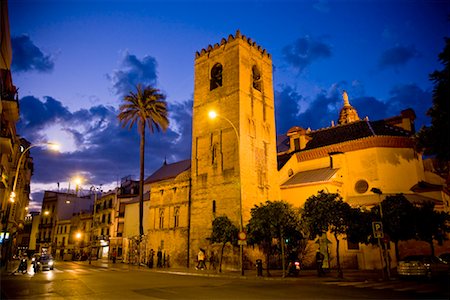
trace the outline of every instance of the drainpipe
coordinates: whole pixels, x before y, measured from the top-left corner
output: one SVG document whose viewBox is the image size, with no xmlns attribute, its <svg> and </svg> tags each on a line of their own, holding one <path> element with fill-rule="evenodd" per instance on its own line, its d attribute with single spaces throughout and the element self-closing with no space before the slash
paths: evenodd
<svg viewBox="0 0 450 300">
<path fill-rule="evenodd" d="M 186 266 L 189 270 L 190 264 L 190 246 L 191 242 L 190 238 L 191 224 L 191 197 L 192 183 L 192 179 L 190 176 L 189 180 L 189 184 L 188 189 L 189 187 L 188 198 L 188 221 L 187 240 L 187 259 Z"/>
</svg>

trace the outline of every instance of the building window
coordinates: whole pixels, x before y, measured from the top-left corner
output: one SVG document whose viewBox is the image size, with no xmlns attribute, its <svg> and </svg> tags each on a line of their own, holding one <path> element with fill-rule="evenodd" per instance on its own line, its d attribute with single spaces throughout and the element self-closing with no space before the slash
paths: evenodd
<svg viewBox="0 0 450 300">
<path fill-rule="evenodd" d="M 367 191 L 369 186 L 367 181 L 365 180 L 358 180 L 355 185 L 355 190 L 356 192 L 361 194 L 366 192 Z"/>
<path fill-rule="evenodd" d="M 174 226 L 175 228 L 179 227 L 179 216 L 180 212 L 178 211 L 181 210 L 177 207 L 176 209 L 175 207 L 174 214 Z"/>
<path fill-rule="evenodd" d="M 347 241 L 347 249 L 350 250 L 357 250 L 361 249 L 359 247 L 359 243 L 354 243 L 348 240 Z"/>
<path fill-rule="evenodd" d="M 159 228 L 162 229 L 164 228 L 164 209 L 160 209 L 159 214 Z"/>
<path fill-rule="evenodd" d="M 213 200 L 212 203 L 212 210 L 213 214 L 216 213 L 216 200 Z"/>
<path fill-rule="evenodd" d="M 252 74 L 253 84 L 253 88 L 259 91 L 261 91 L 261 74 L 259 70 L 255 64 L 252 68 Z"/>
<path fill-rule="evenodd" d="M 300 142 L 299 138 L 295 138 L 294 141 L 294 149 L 295 151 L 299 151 L 300 149 Z"/>
<path fill-rule="evenodd" d="M 217 88 L 222 86 L 222 74 L 223 68 L 221 64 L 217 62 L 211 70 L 210 89 L 211 91 Z"/>
<path fill-rule="evenodd" d="M 62 240 L 62 245 L 64 248 L 65 244 L 65 237 L 63 237 Z"/>
</svg>

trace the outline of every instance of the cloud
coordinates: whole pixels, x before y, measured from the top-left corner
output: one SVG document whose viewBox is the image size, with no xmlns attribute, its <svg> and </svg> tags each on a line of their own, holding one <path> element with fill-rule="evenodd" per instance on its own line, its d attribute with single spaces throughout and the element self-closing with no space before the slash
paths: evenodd
<svg viewBox="0 0 450 300">
<path fill-rule="evenodd" d="M 41 72 L 51 72 L 54 67 L 54 59 L 51 55 L 43 53 L 31 40 L 28 35 L 20 35 L 22 36 L 12 37 L 11 39 L 13 56 L 12 65 L 11 67 L 13 71 L 18 72 L 36 71 Z"/>
<path fill-rule="evenodd" d="M 320 0 L 313 4 L 313 8 L 320 12 L 325 13 L 331 12 L 330 11 L 330 2 L 327 0 Z"/>
<path fill-rule="evenodd" d="M 289 86 L 284 86 L 280 91 L 276 90 L 275 93 L 275 102 L 276 108 L 275 112 L 276 124 L 277 132 L 282 133 L 286 132 L 293 126 L 297 125 L 298 116 L 300 109 L 300 104 L 303 98 L 303 95 L 298 94 L 296 90 Z"/>
<path fill-rule="evenodd" d="M 378 65 L 380 69 L 397 68 L 406 65 L 410 60 L 419 55 L 417 51 L 414 46 L 405 47 L 403 46 L 397 46 L 386 50 L 381 54 Z"/>
<path fill-rule="evenodd" d="M 307 36 L 298 39 L 293 43 L 284 47 L 282 51 L 285 61 L 295 68 L 296 68 L 300 71 L 302 71 L 308 66 L 315 61 L 320 59 L 329 57 L 332 55 L 331 46 L 319 40 Z"/>
<path fill-rule="evenodd" d="M 35 163 L 32 184 L 52 184 L 56 187 L 56 182 L 67 182 L 73 175 L 82 173 L 89 184 L 109 184 L 129 175 L 137 180 L 139 172 L 139 135 L 136 127 L 128 130 L 121 127 L 117 118 L 118 111 L 112 107 L 100 105 L 72 112 L 63 106 L 61 102 L 50 97 L 46 97 L 42 100 L 32 96 L 20 99 L 21 111 L 21 120 L 17 125 L 19 133 L 33 143 L 44 140 L 48 140 L 49 128 L 57 127 L 61 129 L 61 133 L 71 136 L 76 147 L 70 151 L 66 151 L 55 154 L 37 146 L 30 151 Z M 165 158 L 170 162 L 190 158 L 191 144 L 191 132 L 192 100 L 169 106 L 171 121 L 178 126 L 169 128 L 166 133 L 147 134 L 146 139 L 145 177 L 149 175 L 161 166 Z M 58 142 L 64 144 L 68 140 L 63 140 Z M 35 189 L 32 193 L 40 193 Z M 33 114 L 33 110 L 40 113 Z"/>
<path fill-rule="evenodd" d="M 121 96 L 129 93 L 130 91 L 134 90 L 137 84 L 149 85 L 156 86 L 157 76 L 157 70 L 156 72 L 157 63 L 156 59 L 150 56 L 146 56 L 141 60 L 134 55 L 127 52 L 125 52 L 122 58 L 121 65 L 120 63 L 121 68 L 112 72 L 112 74 L 106 74 L 107 77 L 111 82 L 115 94 Z"/>
<path fill-rule="evenodd" d="M 384 101 L 372 96 L 362 95 L 358 93 L 361 88 L 360 84 L 355 85 L 354 81 L 350 86 L 345 82 L 340 82 L 332 85 L 329 89 L 323 89 L 311 100 L 307 99 L 290 86 L 285 86 L 279 91 L 275 91 L 276 118 L 277 124 L 277 133 L 280 134 L 286 133 L 288 129 L 294 126 L 300 126 L 304 128 L 310 128 L 314 130 L 331 126 L 332 119 L 336 125 L 343 103 L 341 92 L 344 90 L 349 91 L 350 103 L 357 111 L 360 118 L 369 117 L 369 120 L 379 120 L 399 115 L 402 110 L 411 108 L 415 111 L 417 118 L 415 122 L 417 131 L 422 126 L 429 123 L 428 117 L 426 117 L 426 112 L 432 104 L 432 96 L 430 91 L 423 90 L 415 84 L 403 85 L 397 85 L 392 88 L 390 92 L 390 97 Z M 303 104 L 307 103 L 307 107 L 300 110 L 299 102 Z"/>
<path fill-rule="evenodd" d="M 417 117 L 416 122 L 416 130 L 420 129 L 424 125 L 429 125 L 430 121 L 429 117 L 426 116 L 426 112 L 432 105 L 432 92 L 429 90 L 425 90 L 421 89 L 418 85 L 414 84 L 405 84 L 403 85 L 397 85 L 392 88 L 390 92 L 390 98 L 386 101 L 389 105 L 387 113 L 392 115 L 399 114 L 400 111 L 407 108 L 412 108 L 415 112 Z"/>
</svg>

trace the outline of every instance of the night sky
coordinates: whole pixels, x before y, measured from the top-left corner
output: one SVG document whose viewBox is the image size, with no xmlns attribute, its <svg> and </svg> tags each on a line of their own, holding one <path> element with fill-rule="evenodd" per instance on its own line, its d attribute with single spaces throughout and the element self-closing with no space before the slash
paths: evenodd
<svg viewBox="0 0 450 300">
<path fill-rule="evenodd" d="M 139 138 L 136 127 L 130 131 L 121 128 L 116 116 L 123 97 L 138 83 L 154 85 L 167 95 L 171 125 L 167 132 L 147 136 L 146 148 L 146 177 L 158 169 L 166 158 L 169 163 L 190 158 L 193 75 L 195 53 L 239 30 L 269 52 L 273 58 L 277 132 L 283 133 L 293 126 L 316 129 L 330 126 L 332 119 L 336 122 L 342 103 L 341 92 L 346 90 L 360 117 L 375 120 L 398 115 L 402 109 L 413 108 L 417 115 L 417 129 L 431 121 L 425 113 L 432 104 L 431 98 L 433 85 L 429 78 L 429 73 L 442 68 L 437 56 L 444 49 L 444 37 L 450 37 L 450 2 L 417 0 L 371 1 L 241 1 L 173 1 L 117 1 L 107 0 L 81 1 L 9 0 L 10 27 L 13 50 L 12 74 L 14 83 L 19 89 L 21 119 L 18 124 L 18 133 L 33 143 L 56 141 L 62 145 L 61 152 L 56 154 L 38 146 L 30 151 L 36 164 L 32 182 L 33 209 L 40 205 L 44 189 L 68 188 L 70 179 L 79 174 L 85 178 L 83 189 L 102 184 L 105 190 L 115 187 L 121 178 L 129 175 L 138 180 L 139 168 Z"/>
</svg>

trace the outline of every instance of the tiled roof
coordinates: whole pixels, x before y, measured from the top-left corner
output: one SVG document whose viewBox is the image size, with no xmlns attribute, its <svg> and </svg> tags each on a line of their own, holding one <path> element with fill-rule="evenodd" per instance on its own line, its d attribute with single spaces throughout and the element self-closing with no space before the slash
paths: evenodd
<svg viewBox="0 0 450 300">
<path fill-rule="evenodd" d="M 185 160 L 170 164 L 165 163 L 156 171 L 145 180 L 145 183 L 151 183 L 168 179 L 174 178 L 178 175 L 187 170 L 190 169 L 191 165 L 191 161 L 192 160 L 189 159 Z"/>
<path fill-rule="evenodd" d="M 411 136 L 409 132 L 404 130 L 399 127 L 387 124 L 384 120 L 374 121 L 363 120 L 347 124 L 314 131 L 309 134 L 312 138 L 307 144 L 305 150 L 308 150 L 344 142 L 371 136 L 393 136 L 406 137 Z"/>
<path fill-rule="evenodd" d="M 300 172 L 299 172 L 294 175 L 283 184 L 282 183 L 282 187 L 292 185 L 311 183 L 318 182 L 325 182 L 330 180 L 336 173 L 339 169 L 321 168 L 322 169 L 317 169 Z"/>
<path fill-rule="evenodd" d="M 385 120 L 374 121 L 362 120 L 359 121 L 313 131 L 308 134 L 311 138 L 306 145 L 306 147 L 299 151 L 309 150 L 345 142 L 372 136 L 386 136 L 407 137 L 412 136 L 410 132 L 406 131 L 399 127 L 390 124 Z M 277 136 L 277 153 L 282 153 L 289 150 L 289 137 L 285 134 Z M 278 169 L 281 169 L 285 163 L 289 160 L 293 153 L 280 155 L 278 157 Z"/>
</svg>

